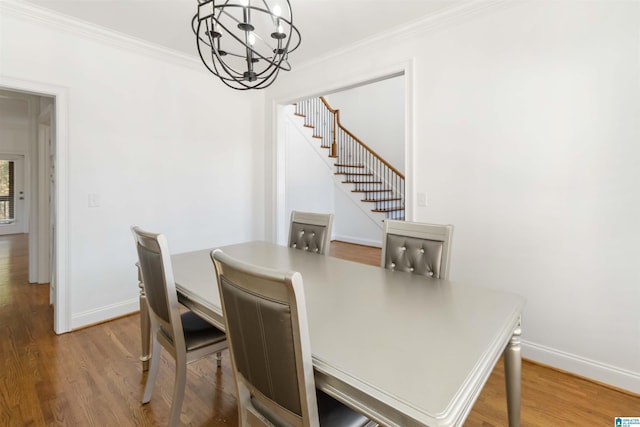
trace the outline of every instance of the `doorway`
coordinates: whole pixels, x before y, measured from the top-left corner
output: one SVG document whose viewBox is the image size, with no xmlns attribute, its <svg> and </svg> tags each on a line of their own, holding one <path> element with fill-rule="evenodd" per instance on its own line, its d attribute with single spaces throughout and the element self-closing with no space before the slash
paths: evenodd
<svg viewBox="0 0 640 427">
<path fill-rule="evenodd" d="M 58 158 L 58 152 L 66 153 L 67 89 L 55 86 L 0 76 L 0 131 L 3 137 L 0 142 L 11 145 L 10 151 L 0 147 L 0 215 L 4 199 L 11 199 L 12 195 L 17 196 L 13 210 L 14 216 L 19 214 L 22 208 L 22 221 L 7 219 L 5 229 L 18 223 L 22 228 L 15 228 L 16 232 L 28 233 L 28 245 L 29 283 L 50 283 L 50 301 L 53 307 L 53 318 L 54 332 L 58 334 L 70 331 L 70 315 L 66 280 L 67 274 L 66 201 L 66 157 Z M 2 177 L 2 152 L 22 152 L 22 159 L 13 159 L 14 186 L 13 193 L 3 198 Z M 25 180 L 20 185 L 15 174 L 20 168 L 24 171 L 21 175 Z M 11 101 L 22 106 L 17 109 L 11 107 Z M 9 214 L 12 207 L 6 201 Z"/>
<path fill-rule="evenodd" d="M 404 106 L 400 125 L 404 130 L 404 140 L 393 147 L 397 156 L 397 164 L 404 168 L 405 180 L 405 218 L 411 221 L 413 217 L 413 205 L 411 195 L 413 191 L 413 164 L 412 105 L 412 62 L 398 64 L 387 71 L 341 87 L 323 90 L 325 98 L 337 97 L 349 91 L 354 93 L 369 86 L 374 86 L 378 83 L 395 81 L 399 83 L 397 87 L 393 85 L 395 93 L 394 98 Z M 318 92 L 275 101 L 273 110 L 275 135 L 274 166 L 274 227 L 271 234 L 276 242 L 282 242 L 286 240 L 289 212 L 293 204 L 288 199 L 293 176 L 287 170 L 290 161 L 288 137 L 291 133 L 285 118 L 287 106 L 300 100 L 316 97 Z M 334 221 L 334 238 L 350 242 L 375 246 L 380 239 L 381 229 L 376 229 L 376 224 L 362 212 L 362 208 L 355 208 L 345 191 L 335 191 L 334 206 L 336 217 Z M 356 106 L 362 102 L 361 92 L 356 96 L 350 94 L 350 103 Z M 384 155 L 384 148 L 377 147 L 377 151 Z M 339 105 L 331 106 L 340 110 Z M 338 221 L 343 221 L 342 227 Z"/>
</svg>

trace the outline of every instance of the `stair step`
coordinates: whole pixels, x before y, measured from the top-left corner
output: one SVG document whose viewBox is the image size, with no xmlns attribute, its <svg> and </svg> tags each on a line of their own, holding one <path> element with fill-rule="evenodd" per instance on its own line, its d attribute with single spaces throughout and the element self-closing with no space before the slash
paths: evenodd
<svg viewBox="0 0 640 427">
<path fill-rule="evenodd" d="M 345 172 L 335 172 L 335 175 L 344 175 L 363 176 L 373 176 L 373 174 L 371 173 L 363 173 Z"/>
<path fill-rule="evenodd" d="M 312 135 L 312 138 L 320 139 L 324 138 L 320 135 Z"/>
<path fill-rule="evenodd" d="M 363 193 L 361 192 L 367 193 L 367 192 L 371 193 L 376 192 L 392 192 L 392 190 L 388 189 L 379 189 L 375 190 L 352 190 L 352 192 Z"/>
<path fill-rule="evenodd" d="M 397 207 L 395 208 L 377 209 L 372 210 L 372 212 L 383 213 L 389 212 L 400 211 L 404 210 L 404 207 Z"/>
<path fill-rule="evenodd" d="M 299 113 L 294 113 L 295 116 L 304 117 L 306 117 L 306 115 Z"/>
<path fill-rule="evenodd" d="M 339 167 L 343 167 L 358 168 L 365 168 L 365 166 L 360 164 L 345 164 L 337 163 L 333 166 Z"/>
<path fill-rule="evenodd" d="M 365 202 L 390 202 L 403 200 L 400 198 L 386 198 L 384 199 L 363 199 L 360 201 Z"/>
<path fill-rule="evenodd" d="M 352 181 L 348 180 L 346 181 L 342 181 L 342 183 L 346 183 L 361 184 L 372 184 L 376 185 L 381 184 L 383 183 L 380 181 Z"/>
<path fill-rule="evenodd" d="M 304 124 L 303 126 L 307 128 L 314 128 L 314 126 L 312 125 Z"/>
</svg>

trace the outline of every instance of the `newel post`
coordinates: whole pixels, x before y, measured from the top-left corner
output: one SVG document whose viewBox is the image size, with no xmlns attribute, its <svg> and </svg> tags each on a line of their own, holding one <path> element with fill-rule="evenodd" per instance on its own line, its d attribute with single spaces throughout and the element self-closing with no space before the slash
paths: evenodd
<svg viewBox="0 0 640 427">
<path fill-rule="evenodd" d="M 330 157 L 336 158 L 337 156 L 337 144 L 336 139 L 337 131 L 339 120 L 339 110 L 335 110 L 334 115 L 333 113 L 334 118 L 333 129 L 332 141 L 331 150 L 331 155 Z"/>
</svg>

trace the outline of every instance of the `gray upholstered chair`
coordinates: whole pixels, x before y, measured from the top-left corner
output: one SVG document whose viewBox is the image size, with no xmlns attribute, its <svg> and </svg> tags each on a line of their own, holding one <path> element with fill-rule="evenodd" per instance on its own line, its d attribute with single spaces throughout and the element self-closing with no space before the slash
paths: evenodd
<svg viewBox="0 0 640 427">
<path fill-rule="evenodd" d="M 333 214 L 322 214 L 296 211 L 292 211 L 291 218 L 288 246 L 307 251 L 326 255 L 329 251 L 333 218 Z"/>
<path fill-rule="evenodd" d="M 451 244 L 453 229 L 453 225 L 440 225 L 392 220 L 385 220 L 383 227 L 383 244 L 381 262 L 381 266 L 388 269 L 413 273 L 437 278 L 448 279 L 449 277 L 451 250 Z"/>
<path fill-rule="evenodd" d="M 157 375 L 160 360 L 161 346 L 165 348 L 175 360 L 176 368 L 172 407 L 169 426 L 178 426 L 185 391 L 187 362 L 188 363 L 217 352 L 219 368 L 221 363 L 221 352 L 228 347 L 225 334 L 189 310 L 181 315 L 177 295 L 167 241 L 165 235 L 146 232 L 135 226 L 132 229 L 136 245 L 143 285 L 146 295 L 152 334 L 152 356 L 143 396 L 143 403 L 149 403 Z"/>
<path fill-rule="evenodd" d="M 231 257 L 217 249 L 210 254 L 215 267 L 226 327 L 231 363 L 236 381 L 240 426 L 337 426 L 341 427 L 364 426 L 369 422 L 366 418 L 315 388 L 302 277 L 299 272 L 283 272 L 251 265 Z"/>
</svg>

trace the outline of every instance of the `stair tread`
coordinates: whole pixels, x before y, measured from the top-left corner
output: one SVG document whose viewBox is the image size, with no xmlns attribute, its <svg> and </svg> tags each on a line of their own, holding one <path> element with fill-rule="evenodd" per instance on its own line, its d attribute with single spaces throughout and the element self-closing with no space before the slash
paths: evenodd
<svg viewBox="0 0 640 427">
<path fill-rule="evenodd" d="M 373 174 L 371 173 L 363 173 L 345 172 L 335 172 L 336 175 L 345 175 L 364 176 L 373 176 Z"/>
<path fill-rule="evenodd" d="M 387 202 L 398 201 L 403 200 L 400 198 L 387 198 L 383 199 L 363 199 L 360 201 L 365 202 Z"/>
<path fill-rule="evenodd" d="M 348 181 L 342 181 L 342 183 L 346 183 L 363 184 L 377 184 L 375 185 L 382 184 L 382 182 L 380 181 L 350 181 L 346 180 Z"/>
<path fill-rule="evenodd" d="M 395 208 L 377 209 L 373 209 L 372 212 L 382 213 L 387 212 L 391 212 L 404 210 L 406 208 L 402 207 L 397 207 L 399 208 Z"/>
<path fill-rule="evenodd" d="M 337 167 L 343 167 L 360 168 L 365 168 L 365 166 L 361 164 L 345 164 L 337 163 L 333 165 Z"/>
<path fill-rule="evenodd" d="M 376 190 L 352 190 L 352 192 L 386 192 L 390 192 L 393 190 L 387 189 L 378 189 Z"/>
</svg>

